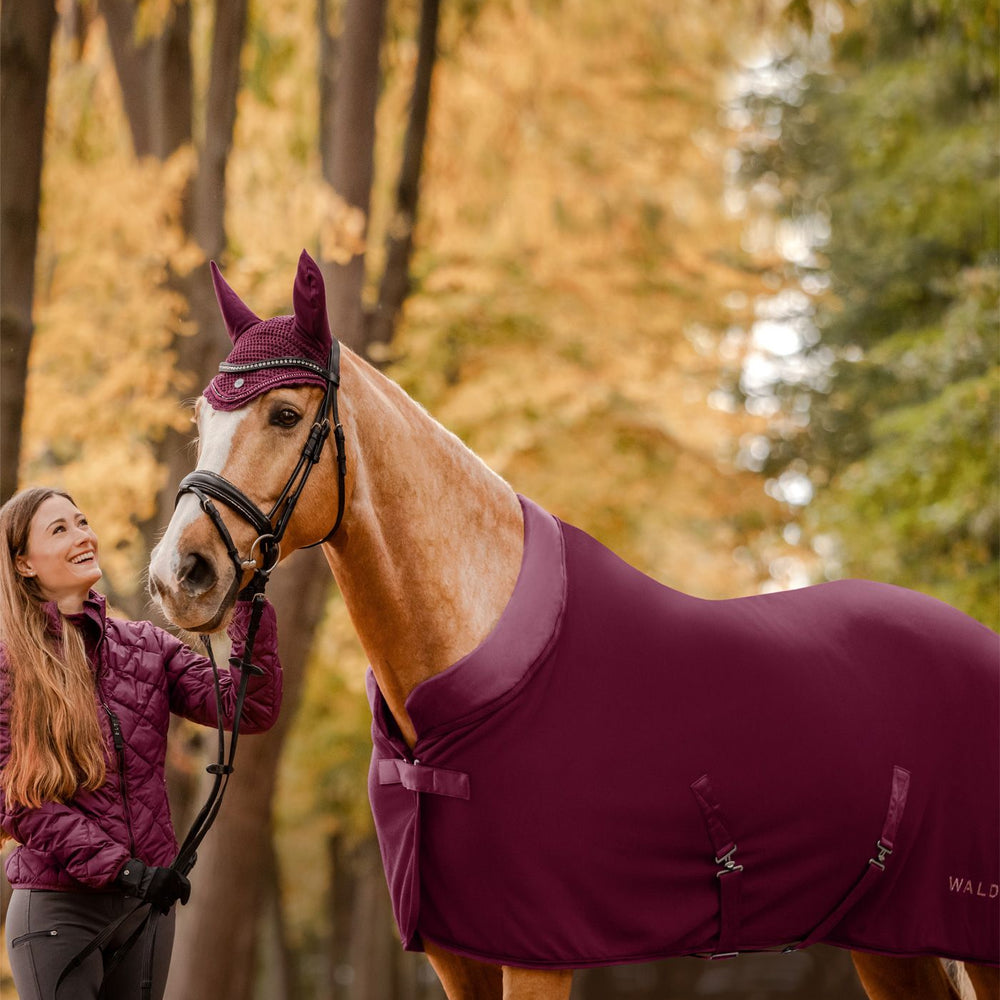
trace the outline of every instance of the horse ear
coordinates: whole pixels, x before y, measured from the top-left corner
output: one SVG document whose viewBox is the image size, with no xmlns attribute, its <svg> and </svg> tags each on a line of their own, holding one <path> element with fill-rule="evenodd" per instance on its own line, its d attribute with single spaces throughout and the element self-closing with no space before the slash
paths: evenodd
<svg viewBox="0 0 1000 1000">
<path fill-rule="evenodd" d="M 229 335 L 234 344 L 247 329 L 261 321 L 242 301 L 225 280 L 215 262 L 211 261 L 210 265 L 213 283 L 217 300 Z"/>
<path fill-rule="evenodd" d="M 318 341 L 324 353 L 328 352 L 332 344 L 332 340 L 326 308 L 325 287 L 319 267 L 307 252 L 303 250 L 299 259 L 293 291 L 293 308 L 296 324 L 305 334 Z"/>
</svg>

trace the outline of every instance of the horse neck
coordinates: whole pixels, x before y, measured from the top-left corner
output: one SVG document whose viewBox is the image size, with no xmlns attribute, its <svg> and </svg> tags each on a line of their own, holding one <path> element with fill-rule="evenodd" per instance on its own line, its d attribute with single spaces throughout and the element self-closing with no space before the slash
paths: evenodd
<svg viewBox="0 0 1000 1000">
<path fill-rule="evenodd" d="M 325 552 L 387 705 L 411 747 L 417 737 L 405 709 L 405 699 L 415 686 L 471 652 L 493 629 L 509 599 L 520 567 L 524 531 L 520 504 L 510 487 L 391 381 L 352 354 L 344 352 L 342 407 L 350 473 L 350 492 L 343 525 Z"/>
</svg>

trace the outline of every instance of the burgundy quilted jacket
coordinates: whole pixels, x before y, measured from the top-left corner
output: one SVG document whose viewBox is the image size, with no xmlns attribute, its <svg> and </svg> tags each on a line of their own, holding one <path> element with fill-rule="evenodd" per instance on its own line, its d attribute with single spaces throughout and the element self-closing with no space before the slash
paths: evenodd
<svg viewBox="0 0 1000 1000">
<path fill-rule="evenodd" d="M 107 780 L 100 789 L 81 792 L 67 803 L 48 802 L 36 809 L 8 805 L 0 791 L 0 826 L 20 844 L 6 862 L 6 873 L 13 888 L 63 890 L 107 888 L 128 858 L 136 857 L 153 866 L 169 865 L 178 847 L 170 817 L 165 780 L 166 743 L 170 712 L 207 726 L 216 726 L 217 714 L 210 662 L 170 634 L 148 622 L 107 617 L 104 598 L 92 590 L 83 613 L 69 618 L 82 629 L 96 676 L 98 715 L 106 740 Z M 278 655 L 274 608 L 266 604 L 256 640 L 254 661 L 265 673 L 250 677 L 240 731 L 249 733 L 266 731 L 277 719 L 282 693 L 282 675 Z M 0 646 L 0 768 L 9 756 L 9 686 L 3 650 Z M 231 721 L 239 680 L 239 671 L 220 670 L 226 728 Z M 229 632 L 236 655 L 240 654 L 249 619 L 250 603 L 239 602 Z M 47 606 L 54 637 L 59 635 L 63 622 L 54 603 Z M 113 727 L 120 730 L 121 760 L 116 749 Z"/>
</svg>

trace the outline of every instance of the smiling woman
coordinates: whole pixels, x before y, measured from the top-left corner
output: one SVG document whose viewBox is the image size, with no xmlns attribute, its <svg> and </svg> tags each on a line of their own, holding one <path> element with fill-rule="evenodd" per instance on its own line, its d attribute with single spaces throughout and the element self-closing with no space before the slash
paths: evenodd
<svg viewBox="0 0 1000 1000">
<path fill-rule="evenodd" d="M 187 900 L 191 889 L 184 869 L 173 861 L 178 850 L 163 781 L 167 734 L 171 712 L 205 725 L 232 725 L 240 680 L 235 667 L 221 677 L 221 701 L 216 701 L 211 664 L 168 633 L 144 621 L 123 621 L 107 615 L 103 597 L 91 588 L 101 579 L 98 537 L 69 495 L 50 488 L 24 489 L 0 508 L 0 838 L 19 842 L 5 866 L 13 891 L 6 922 L 6 940 L 16 986 L 22 1000 L 51 1000 L 64 979 L 63 996 L 134 999 L 143 980 L 153 979 L 152 1000 L 163 996 L 173 937 L 173 903 Z M 264 606 L 256 644 L 258 674 L 249 678 L 242 716 L 244 732 L 266 731 L 278 716 L 282 687 L 273 608 Z M 238 601 L 229 632 L 235 654 L 241 655 L 250 613 L 249 601 Z M 125 945 L 152 909 L 166 915 L 149 935 L 148 950 Z M 144 950 L 151 956 L 152 969 L 144 968 Z"/>
<path fill-rule="evenodd" d="M 55 601 L 62 614 L 80 613 L 91 588 L 102 576 L 98 558 L 98 540 L 87 519 L 66 494 L 53 493 L 40 503 L 29 529 L 27 547 L 15 560 L 17 570 L 24 578 L 37 580 L 39 591 L 46 600 Z"/>
</svg>

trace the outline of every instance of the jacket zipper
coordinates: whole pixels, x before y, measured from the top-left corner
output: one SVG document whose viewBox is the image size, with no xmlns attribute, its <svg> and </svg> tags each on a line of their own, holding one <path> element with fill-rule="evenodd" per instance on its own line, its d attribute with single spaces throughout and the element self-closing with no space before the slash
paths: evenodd
<svg viewBox="0 0 1000 1000">
<path fill-rule="evenodd" d="M 136 857 L 136 852 L 128 793 L 126 775 L 125 746 L 120 723 L 117 717 L 108 705 L 102 701 L 102 705 L 109 718 L 118 765 L 121 792 L 129 838 L 130 855 Z"/>
</svg>

